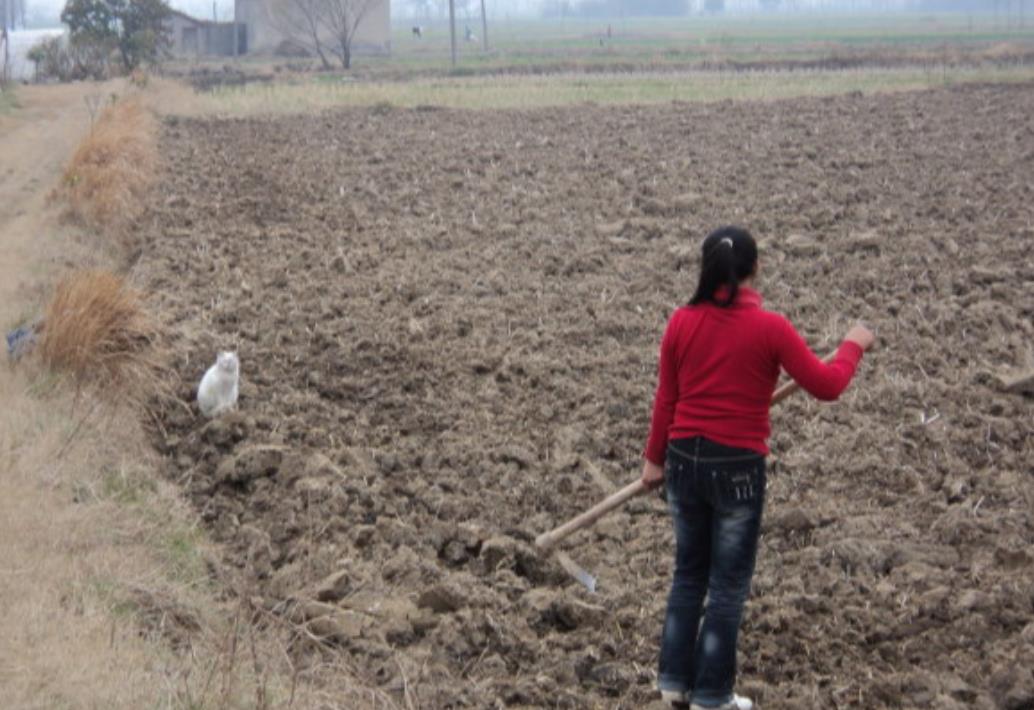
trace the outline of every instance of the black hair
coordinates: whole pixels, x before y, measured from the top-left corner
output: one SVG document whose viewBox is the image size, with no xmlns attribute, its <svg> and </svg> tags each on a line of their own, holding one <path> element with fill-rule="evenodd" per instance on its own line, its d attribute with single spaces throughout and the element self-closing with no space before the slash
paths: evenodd
<svg viewBox="0 0 1034 710">
<path fill-rule="evenodd" d="M 710 233 L 703 242 L 700 278 L 696 291 L 689 302 L 690 306 L 710 302 L 722 307 L 727 307 L 733 303 L 737 295 L 740 282 L 754 274 L 757 262 L 757 248 L 755 240 L 747 230 L 736 226 L 724 226 Z M 717 293 L 724 286 L 729 289 L 720 302 L 717 297 Z"/>
</svg>

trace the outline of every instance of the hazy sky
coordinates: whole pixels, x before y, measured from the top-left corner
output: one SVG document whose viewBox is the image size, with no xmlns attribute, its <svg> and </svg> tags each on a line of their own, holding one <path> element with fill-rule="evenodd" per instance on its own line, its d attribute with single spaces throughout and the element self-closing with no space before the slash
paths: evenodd
<svg viewBox="0 0 1034 710">
<path fill-rule="evenodd" d="M 532 13 L 537 13 L 541 5 L 541 0 L 485 0 L 489 16 L 499 13 L 514 15 Z M 174 8 L 205 19 L 211 18 L 213 14 L 213 0 L 170 0 L 170 5 Z M 42 15 L 52 17 L 58 16 L 66 0 L 26 0 L 27 11 L 30 16 Z M 409 0 L 392 0 L 392 14 L 399 17 L 411 17 L 414 4 Z M 233 0 L 216 0 L 216 12 L 220 20 L 232 20 Z M 431 4 L 436 7 L 438 0 L 431 0 Z"/>
<path fill-rule="evenodd" d="M 537 15 L 546 0 L 485 0 L 490 20 L 527 15 Z M 431 7 L 431 17 L 443 16 L 448 0 L 391 0 L 392 15 L 400 20 L 412 18 L 416 7 Z M 25 0 L 30 23 L 37 24 L 44 18 L 57 18 L 66 0 Z M 213 0 L 169 0 L 172 7 L 198 17 L 209 19 L 213 17 Z M 890 9 L 919 1 L 916 0 L 839 0 L 845 6 L 857 5 L 871 7 L 875 4 Z M 232 20 L 234 0 L 215 0 L 215 11 L 218 19 L 223 21 Z M 731 12 L 757 7 L 757 0 L 726 0 L 726 9 Z M 793 0 L 793 4 L 800 9 L 828 6 L 838 0 Z M 479 6 L 478 0 L 465 0 L 475 14 Z M 984 0 L 990 8 L 996 0 Z M 457 0 L 458 7 L 464 4 L 464 0 Z M 572 0 L 576 6 L 581 0 Z M 698 5 L 702 0 L 694 0 Z"/>
</svg>

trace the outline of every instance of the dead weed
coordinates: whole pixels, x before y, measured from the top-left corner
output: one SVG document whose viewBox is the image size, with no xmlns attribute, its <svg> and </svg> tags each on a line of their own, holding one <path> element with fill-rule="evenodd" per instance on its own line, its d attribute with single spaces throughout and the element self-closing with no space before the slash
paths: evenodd
<svg viewBox="0 0 1034 710">
<path fill-rule="evenodd" d="M 141 402 L 162 390 L 160 374 L 164 360 L 157 321 L 146 309 L 143 295 L 128 285 L 123 277 L 106 271 L 76 271 L 60 281 L 46 310 L 39 345 L 39 353 L 42 363 L 53 371 L 68 374 L 80 385 L 93 384 Z"/>
<path fill-rule="evenodd" d="M 145 193 L 153 182 L 157 160 L 156 133 L 156 120 L 137 97 L 112 103 L 103 109 L 86 138 L 81 142 L 64 173 L 63 186 L 70 216 L 95 229 L 122 233 L 143 207 Z"/>
</svg>

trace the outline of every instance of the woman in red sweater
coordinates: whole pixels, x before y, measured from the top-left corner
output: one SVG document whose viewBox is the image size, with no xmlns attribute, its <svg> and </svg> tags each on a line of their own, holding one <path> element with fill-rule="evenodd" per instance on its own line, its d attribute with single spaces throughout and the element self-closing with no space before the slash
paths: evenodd
<svg viewBox="0 0 1034 710">
<path fill-rule="evenodd" d="M 766 485 L 765 462 L 769 432 L 769 406 L 781 368 L 810 393 L 821 400 L 835 400 L 848 385 L 865 350 L 871 346 L 874 336 L 860 324 L 851 329 L 829 365 L 817 358 L 785 317 L 762 309 L 760 295 L 752 288 L 757 269 L 757 246 L 748 231 L 735 227 L 722 227 L 705 238 L 699 285 L 689 304 L 676 310 L 667 326 L 660 348 L 659 379 L 641 480 L 651 489 L 665 484 L 676 535 L 675 569 L 661 642 L 659 685 L 663 698 L 675 707 L 750 710 L 752 702 L 733 693 L 738 631 L 754 568 Z"/>
</svg>

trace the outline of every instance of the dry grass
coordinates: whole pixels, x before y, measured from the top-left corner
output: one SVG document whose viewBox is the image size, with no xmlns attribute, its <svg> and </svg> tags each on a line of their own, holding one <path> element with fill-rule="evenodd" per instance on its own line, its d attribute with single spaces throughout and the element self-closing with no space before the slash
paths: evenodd
<svg viewBox="0 0 1034 710">
<path fill-rule="evenodd" d="M 46 309 L 38 351 L 41 361 L 52 371 L 71 375 L 78 384 L 96 384 L 140 401 L 159 391 L 162 360 L 157 321 L 147 312 L 142 294 L 130 287 L 122 277 L 106 271 L 76 271 L 60 280 Z"/>
<path fill-rule="evenodd" d="M 68 202 L 70 215 L 95 230 L 123 232 L 142 208 L 145 194 L 154 180 L 157 160 L 156 133 L 156 120 L 137 97 L 112 103 L 102 110 L 86 138 L 82 141 L 64 172 L 63 190 Z"/>
<path fill-rule="evenodd" d="M 247 602 L 226 601 L 227 596 L 247 597 L 228 570 L 213 578 L 207 562 L 219 553 L 202 535 L 198 518 L 173 485 L 159 477 L 157 457 L 149 451 L 137 415 L 123 407 L 93 404 L 61 388 L 46 390 L 35 378 L 47 376 L 29 369 L 0 368 L 0 458 L 6 463 L 0 481 L 0 539 L 5 541 L 0 574 L 0 597 L 5 603 L 0 619 L 0 707 L 13 710 L 73 708 L 204 710 L 239 708 L 396 708 L 391 699 L 365 685 L 346 665 L 316 651 L 305 663 L 292 649 L 298 645 L 300 632 L 279 619 L 254 617 Z"/>
<path fill-rule="evenodd" d="M 295 77 L 269 83 L 255 83 L 186 96 L 186 89 L 180 90 L 175 103 L 167 102 L 162 109 L 171 115 L 213 115 L 226 116 L 305 113 L 349 106 L 417 107 L 425 105 L 467 109 L 506 109 L 581 104 L 651 104 L 675 101 L 766 100 L 833 95 L 857 91 L 868 93 L 921 90 L 953 83 L 980 82 L 1020 82 L 1034 80 L 1034 69 L 1028 66 L 954 67 L 947 64 L 937 68 L 869 68 L 838 70 L 759 71 L 701 71 L 606 73 L 558 73 L 542 75 L 526 75 L 425 78 L 406 81 L 344 81 L 323 75 Z"/>
<path fill-rule="evenodd" d="M 206 540 L 196 513 L 161 473 L 160 460 L 149 444 L 137 410 L 98 396 L 97 388 L 71 389 L 40 362 L 22 362 L 13 367 L 0 360 L 0 540 L 4 541 L 0 577 L 0 708 L 54 710 L 79 708 L 196 710 L 236 708 L 392 708 L 395 704 L 341 664 L 315 653 L 303 668 L 293 651 L 299 632 L 272 620 L 255 620 L 232 597 L 248 598 L 227 572 L 213 578 L 208 562 L 220 552 Z M 86 128 L 82 109 L 83 85 L 33 87 L 26 95 L 26 115 L 4 118 L 18 129 L 45 120 L 47 128 L 0 134 L 0 155 L 14 157 L 1 187 L 18 196 L 17 209 L 0 209 L 5 258 L 0 260 L 0 322 L 11 327 L 44 310 L 58 264 L 109 263 L 110 251 L 97 249 L 95 241 L 54 223 L 46 213 L 45 185 L 58 179 L 66 159 Z M 67 372 L 125 378 L 124 366 L 149 368 L 153 330 L 140 296 L 116 275 L 76 273 L 63 281 L 50 306 L 49 354 Z"/>
</svg>

